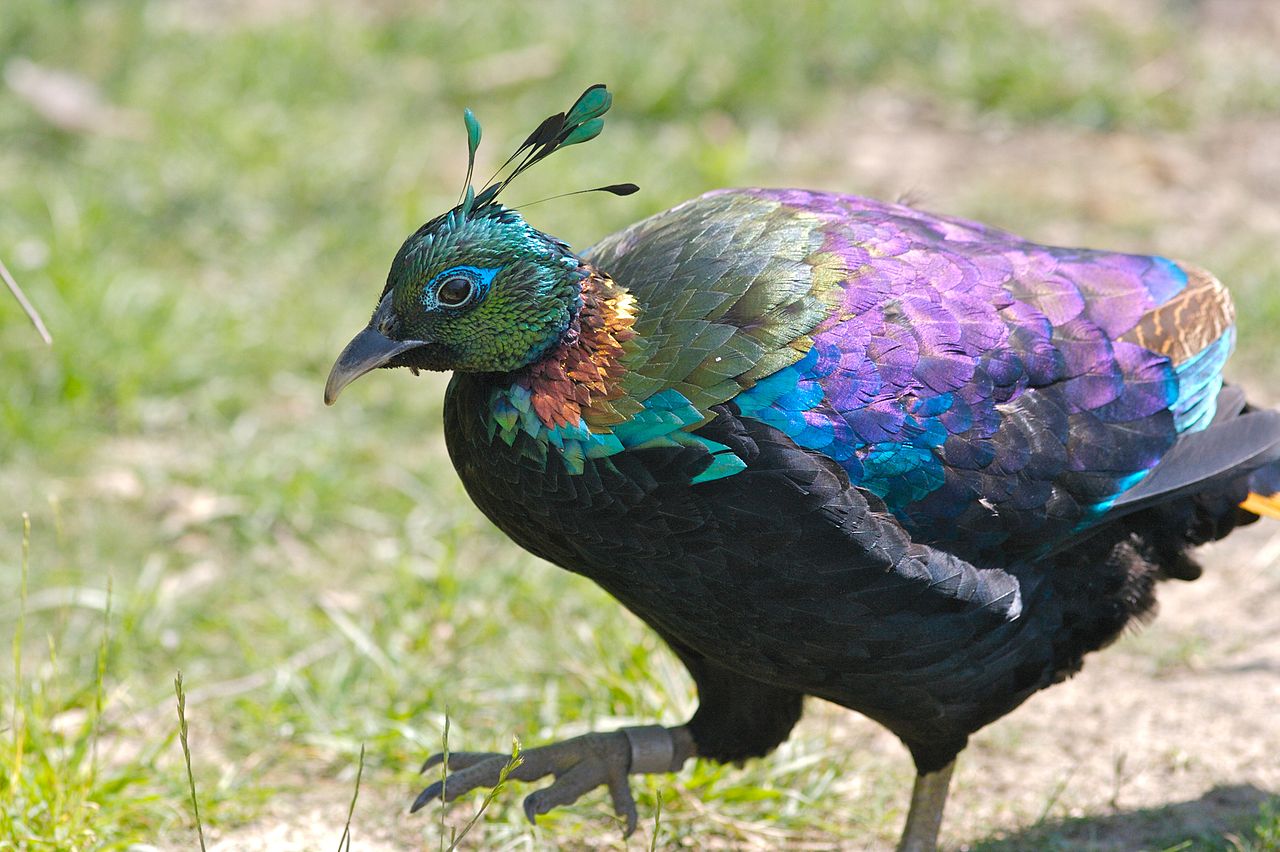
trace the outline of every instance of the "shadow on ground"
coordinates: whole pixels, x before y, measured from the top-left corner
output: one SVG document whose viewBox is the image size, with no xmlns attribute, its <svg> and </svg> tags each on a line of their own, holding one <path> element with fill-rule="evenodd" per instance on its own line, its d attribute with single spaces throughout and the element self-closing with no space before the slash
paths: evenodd
<svg viewBox="0 0 1280 852">
<path fill-rule="evenodd" d="M 1271 848 L 1258 840 L 1254 830 L 1260 823 L 1262 806 L 1269 801 L 1280 809 L 1280 796 L 1249 784 L 1214 787 L 1198 799 L 1163 806 L 1120 812 L 1110 815 L 1048 820 L 1019 832 L 1007 834 L 962 847 L 969 852 L 1020 852 L 1024 850 L 1111 850 L 1256 849 Z M 1237 837 L 1243 845 L 1231 843 Z"/>
</svg>

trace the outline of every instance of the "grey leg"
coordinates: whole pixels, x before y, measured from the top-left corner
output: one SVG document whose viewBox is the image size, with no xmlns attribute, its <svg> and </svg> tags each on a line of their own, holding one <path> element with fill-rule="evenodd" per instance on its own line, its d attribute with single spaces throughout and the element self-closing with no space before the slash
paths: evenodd
<svg viewBox="0 0 1280 852">
<path fill-rule="evenodd" d="M 899 852 L 933 852 L 936 848 L 937 838 L 941 824 L 951 776 L 955 765 L 954 761 L 942 769 L 932 773 L 917 776 L 914 784 L 910 806 L 902 836 L 897 848 Z"/>
</svg>

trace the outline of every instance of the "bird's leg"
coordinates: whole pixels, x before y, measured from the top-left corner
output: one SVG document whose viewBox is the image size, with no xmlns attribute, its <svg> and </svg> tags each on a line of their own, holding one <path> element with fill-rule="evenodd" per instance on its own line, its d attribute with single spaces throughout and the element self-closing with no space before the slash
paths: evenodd
<svg viewBox="0 0 1280 852">
<path fill-rule="evenodd" d="M 910 806 L 902 836 L 897 848 L 899 852 L 931 852 L 935 850 L 949 787 L 949 783 L 955 764 L 954 760 L 936 772 L 917 775 L 913 788 Z"/>
<path fill-rule="evenodd" d="M 558 806 L 570 804 L 587 792 L 599 786 L 608 787 L 615 810 L 624 822 L 624 836 L 629 836 L 636 827 L 638 817 L 627 775 L 677 771 L 697 751 L 688 726 L 666 727 L 655 725 L 623 728 L 612 732 L 593 733 L 521 752 L 522 761 L 507 777 L 521 781 L 534 781 L 550 774 L 555 779 L 550 785 L 529 794 L 524 801 L 525 814 L 530 821 Z M 448 803 L 476 788 L 495 786 L 510 759 L 509 753 L 457 752 L 448 754 L 448 776 L 423 790 L 409 810 L 415 812 L 434 799 L 442 798 Z M 421 767 L 424 772 L 444 762 L 444 754 L 434 754 Z"/>
</svg>

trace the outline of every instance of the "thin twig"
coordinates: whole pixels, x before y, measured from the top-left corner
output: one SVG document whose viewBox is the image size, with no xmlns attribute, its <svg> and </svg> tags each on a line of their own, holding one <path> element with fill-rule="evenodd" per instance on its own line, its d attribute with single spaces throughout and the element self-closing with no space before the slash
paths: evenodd
<svg viewBox="0 0 1280 852">
<path fill-rule="evenodd" d="M 2 261 L 0 261 L 0 277 L 4 280 L 13 296 L 17 300 L 31 322 L 46 344 L 52 344 L 52 339 L 39 313 L 27 298 Z"/>
</svg>

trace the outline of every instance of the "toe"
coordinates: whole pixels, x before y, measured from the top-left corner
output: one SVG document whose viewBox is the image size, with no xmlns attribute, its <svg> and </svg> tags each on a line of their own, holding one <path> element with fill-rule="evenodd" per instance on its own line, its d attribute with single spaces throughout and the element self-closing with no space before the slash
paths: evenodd
<svg viewBox="0 0 1280 852">
<path fill-rule="evenodd" d="M 531 793 L 524 801 L 524 809 L 526 816 L 531 823 L 536 823 L 536 817 L 546 813 L 554 808 L 573 803 L 581 796 L 604 783 L 605 779 L 598 765 L 584 762 L 576 765 L 562 774 L 549 786 Z"/>
<path fill-rule="evenodd" d="M 416 812 L 432 800 L 442 797 L 445 802 L 451 802 L 477 788 L 484 787 L 494 787 L 500 782 L 503 772 L 510 760 L 510 756 L 500 754 L 470 753 L 466 762 L 468 766 L 449 773 L 444 779 L 435 782 L 424 789 L 415 800 L 410 809 L 411 814 Z M 451 769 L 455 764 L 451 754 L 449 762 Z"/>
<path fill-rule="evenodd" d="M 451 771 L 465 769 L 485 760 L 505 756 L 495 752 L 448 752 L 447 757 L 447 768 Z M 425 760 L 420 769 L 420 773 L 424 773 L 432 768 L 440 765 L 446 761 L 446 753 L 441 752 L 432 755 Z"/>
<path fill-rule="evenodd" d="M 440 796 L 443 786 L 441 782 L 435 782 L 420 792 L 410 807 L 410 814 L 415 813 L 427 804 Z"/>
<path fill-rule="evenodd" d="M 609 778 L 608 787 L 615 811 L 624 823 L 623 834 L 624 838 L 628 837 L 633 834 L 637 826 L 638 818 L 637 808 L 630 787 L 627 775 L 625 773 Z"/>
<path fill-rule="evenodd" d="M 496 755 L 449 774 L 444 780 L 443 798 L 448 803 L 477 788 L 492 788 L 500 783 L 503 771 L 510 761 L 510 757 L 505 755 Z"/>
</svg>

